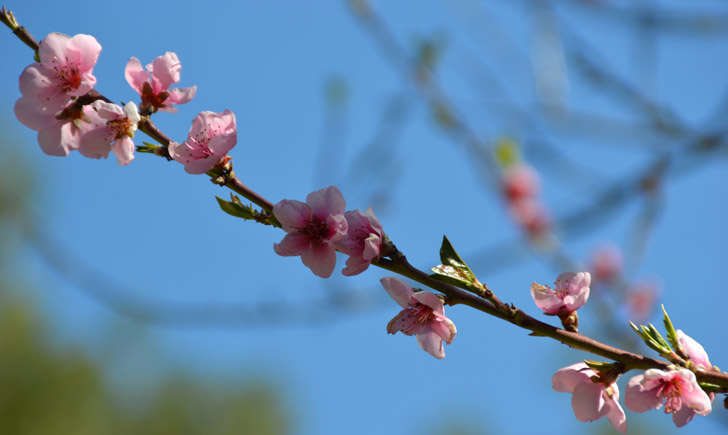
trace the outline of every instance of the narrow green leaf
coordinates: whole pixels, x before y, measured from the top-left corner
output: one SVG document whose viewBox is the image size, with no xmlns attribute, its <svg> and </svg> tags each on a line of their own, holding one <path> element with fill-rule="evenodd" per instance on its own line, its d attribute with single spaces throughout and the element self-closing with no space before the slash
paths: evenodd
<svg viewBox="0 0 728 435">
<path fill-rule="evenodd" d="M 672 345 L 673 349 L 679 352 L 683 352 L 679 345 L 677 336 L 676 331 L 672 322 L 665 309 L 664 305 L 661 304 L 661 308 L 663 312 L 663 321 L 666 331 L 668 339 Z"/>
<path fill-rule="evenodd" d="M 237 217 L 245 219 L 252 220 L 255 218 L 253 210 L 250 206 L 243 206 L 239 199 L 233 195 L 232 196 L 233 202 L 224 200 L 216 196 L 216 199 L 221 209 L 228 214 Z"/>
</svg>

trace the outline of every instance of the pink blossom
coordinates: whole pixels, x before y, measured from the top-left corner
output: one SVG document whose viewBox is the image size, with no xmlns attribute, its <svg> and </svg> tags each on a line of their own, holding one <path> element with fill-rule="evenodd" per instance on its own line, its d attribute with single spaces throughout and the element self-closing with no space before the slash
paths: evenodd
<svg viewBox="0 0 728 435">
<path fill-rule="evenodd" d="M 193 174 L 199 174 L 207 172 L 222 160 L 225 156 L 237 143 L 237 132 L 235 115 L 228 109 L 221 113 L 216 113 L 209 111 L 203 111 L 194 119 L 186 141 L 180 144 L 172 142 L 169 146 L 170 157 L 184 165 L 187 172 Z"/>
<path fill-rule="evenodd" d="M 676 332 L 678 342 L 681 351 L 695 367 L 705 370 L 712 370 L 712 365 L 706 352 L 702 345 L 679 329 Z"/>
<path fill-rule="evenodd" d="M 350 256 L 346 263 L 347 267 L 342 270 L 342 273 L 347 276 L 359 274 L 368 268 L 372 260 L 380 255 L 381 245 L 383 241 L 383 233 L 381 224 L 375 216 L 371 208 L 368 208 L 365 214 L 358 210 L 347 211 L 345 215 L 348 226 L 348 232 L 345 237 L 336 242 L 337 249 Z"/>
<path fill-rule="evenodd" d="M 380 280 L 384 288 L 395 301 L 404 309 L 387 324 L 387 333 L 394 334 L 399 331 L 407 335 L 415 335 L 421 348 L 440 360 L 445 357 L 443 342 L 450 344 L 457 333 L 455 325 L 449 318 L 445 316 L 443 300 L 434 293 L 422 291 L 414 292 L 407 284 L 395 277 L 388 277 Z"/>
<path fill-rule="evenodd" d="M 623 262 L 621 254 L 618 248 L 613 245 L 609 244 L 608 245 L 604 245 L 595 250 L 592 259 L 592 270 L 595 280 L 607 283 L 614 281 L 621 273 Z"/>
<path fill-rule="evenodd" d="M 117 105 L 103 101 L 97 100 L 91 106 L 93 110 L 90 114 L 91 122 L 93 126 L 81 136 L 79 151 L 86 157 L 95 158 L 106 158 L 110 151 L 114 152 L 120 165 L 128 165 L 134 158 L 135 147 L 132 138 L 140 120 L 140 116 L 136 105 L 132 102 L 127 103 L 123 109 Z"/>
<path fill-rule="evenodd" d="M 525 198 L 509 203 L 509 211 L 514 220 L 531 236 L 534 237 L 541 235 L 550 228 L 551 222 L 547 211 L 538 200 L 530 198 Z"/>
<path fill-rule="evenodd" d="M 51 119 L 73 98 L 83 95 L 90 91 L 96 83 L 96 79 L 92 72 L 101 50 L 100 46 L 93 36 L 81 34 L 72 37 L 59 33 L 51 33 L 41 41 L 38 52 L 40 62 L 32 64 L 25 68 L 19 79 L 20 90 L 23 96 L 16 104 L 16 115 L 26 125 L 44 123 L 49 124 Z"/>
<path fill-rule="evenodd" d="M 623 409 L 619 403 L 619 389 L 616 383 L 612 382 L 607 385 L 599 381 L 598 373 L 588 367 L 585 363 L 581 362 L 560 369 L 552 376 L 552 386 L 554 391 L 572 393 L 572 407 L 577 420 L 584 422 L 594 421 L 606 416 L 615 429 L 624 433 L 626 429 L 626 417 Z"/>
<path fill-rule="evenodd" d="M 508 200 L 512 202 L 526 198 L 533 198 L 538 194 L 540 185 L 539 177 L 536 171 L 531 167 L 525 164 L 517 164 L 507 168 L 503 173 L 502 178 L 502 186 L 503 192 Z"/>
<path fill-rule="evenodd" d="M 28 127 L 38 132 L 37 138 L 43 152 L 49 155 L 60 156 L 66 156 L 72 151 L 78 149 L 81 135 L 89 126 L 89 115 L 93 110 L 88 106 L 83 106 L 80 110 L 72 102 L 55 116 L 47 117 L 40 116 L 36 117 L 25 117 L 34 109 L 25 110 L 22 106 L 27 104 L 36 105 L 30 98 L 20 98 L 16 104 L 16 115 L 21 122 Z"/>
<path fill-rule="evenodd" d="M 649 369 L 642 374 L 634 377 L 629 381 L 625 396 L 625 403 L 627 408 L 635 412 L 643 412 L 654 409 L 659 409 L 664 404 L 665 413 L 673 413 L 673 423 L 678 427 L 685 426 L 696 414 L 707 415 L 712 411 L 711 399 L 700 387 L 693 372 L 683 367 L 667 371 L 656 369 Z"/>
<path fill-rule="evenodd" d="M 648 319 L 651 315 L 654 308 L 658 295 L 658 287 L 654 282 L 644 281 L 632 285 L 627 289 L 626 302 L 629 318 L 634 321 L 640 321 Z"/>
<path fill-rule="evenodd" d="M 280 243 L 274 245 L 275 252 L 282 256 L 301 256 L 302 263 L 310 268 L 313 273 L 320 277 L 327 278 L 332 274 L 336 261 L 336 254 L 335 243 L 346 235 L 348 227 L 344 214 L 345 208 L 345 200 L 337 188 L 333 186 L 310 193 L 306 199 L 306 203 L 294 200 L 282 200 L 273 206 L 273 213 L 287 233 Z"/>
<path fill-rule="evenodd" d="M 175 52 L 166 52 L 165 54 L 154 59 L 152 63 L 147 65 L 145 71 L 137 58 L 131 57 L 125 69 L 125 77 L 130 86 L 140 94 L 142 98 L 141 106 L 143 112 L 151 107 L 153 111 L 160 110 L 174 113 L 178 110 L 171 105 L 187 103 L 196 95 L 197 86 L 169 90 L 170 86 L 180 81 L 181 64 Z"/>
<path fill-rule="evenodd" d="M 537 306 L 541 309 L 548 315 L 554 315 L 565 316 L 577 310 L 583 306 L 589 297 L 591 277 L 589 272 L 581 272 L 577 273 L 569 272 L 558 275 L 553 291 L 550 287 L 533 282 L 531 286 L 531 294 Z"/>
</svg>

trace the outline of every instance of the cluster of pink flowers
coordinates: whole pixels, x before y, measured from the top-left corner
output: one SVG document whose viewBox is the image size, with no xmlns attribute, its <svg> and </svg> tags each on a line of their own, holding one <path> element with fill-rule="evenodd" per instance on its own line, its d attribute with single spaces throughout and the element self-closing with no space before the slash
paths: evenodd
<svg viewBox="0 0 728 435">
<path fill-rule="evenodd" d="M 283 200 L 273 206 L 273 213 L 287 233 L 283 240 L 274 246 L 275 252 L 283 256 L 301 256 L 302 262 L 318 276 L 325 278 L 331 276 L 335 267 L 337 250 L 349 255 L 347 266 L 341 273 L 350 276 L 366 271 L 372 260 L 380 256 L 384 236 L 381 225 L 370 208 L 365 214 L 358 210 L 346 211 L 346 202 L 338 189 L 334 185 L 308 194 L 305 203 L 294 200 Z"/>
<path fill-rule="evenodd" d="M 338 189 L 334 185 L 308 194 L 305 202 L 285 199 L 274 205 L 273 213 L 287 233 L 280 243 L 274 244 L 274 251 L 281 256 L 300 256 L 303 263 L 316 275 L 325 278 L 331 277 L 336 264 L 336 251 L 349 255 L 343 274 L 349 276 L 359 274 L 368 268 L 372 261 L 381 256 L 384 237 L 382 226 L 370 208 L 364 213 L 359 210 L 346 211 L 346 202 Z M 443 343 L 450 343 L 456 335 L 455 324 L 445 316 L 443 299 L 432 292 L 415 291 L 399 279 L 391 277 L 380 280 L 389 295 L 404 309 L 387 324 L 387 331 L 392 334 L 400 331 L 407 335 L 415 335 L 422 349 L 439 359 L 444 358 Z"/>
<path fill-rule="evenodd" d="M 539 237 L 549 230 L 551 224 L 549 215 L 539 198 L 540 183 L 538 175 L 534 169 L 524 163 L 517 163 L 506 168 L 503 173 L 501 181 L 503 194 L 507 202 L 509 212 L 513 218 L 524 230 L 530 237 Z"/>
<path fill-rule="evenodd" d="M 49 155 L 66 156 L 75 149 L 88 158 L 105 158 L 113 151 L 121 165 L 128 165 L 134 158 L 135 146 L 132 139 L 143 116 L 159 111 L 176 112 L 174 105 L 188 103 L 196 94 L 196 87 L 170 89 L 180 78 L 181 65 L 176 53 L 168 52 L 158 57 L 144 69 L 136 58 L 132 57 L 127 64 L 125 74 L 128 84 L 141 95 L 141 114 L 135 103 L 129 102 L 123 107 L 98 98 L 89 104 L 80 104 L 78 99 L 91 91 L 97 83 L 93 71 L 102 47 L 93 36 L 80 34 L 72 37 L 58 33 L 51 33 L 41 41 L 38 52 L 40 62 L 29 65 L 20 76 L 19 84 L 22 97 L 15 103 L 15 113 L 20 122 L 38 132 L 38 141 L 43 151 Z M 170 143 L 169 154 L 191 173 L 204 173 L 219 163 L 237 142 L 236 118 L 229 110 L 219 114 L 204 111 L 194 120 L 188 139 L 182 144 Z"/>
<path fill-rule="evenodd" d="M 664 412 L 672 414 L 673 423 L 678 427 L 682 427 L 692 420 L 695 415 L 706 415 L 711 412 L 714 394 L 707 394 L 698 383 L 694 372 L 686 368 L 671 366 L 669 370 L 649 369 L 629 380 L 625 395 L 625 405 L 630 410 L 638 413 L 661 408 L 664 404 Z M 616 376 L 607 376 L 596 372 L 583 363 L 577 363 L 559 370 L 553 375 L 552 384 L 555 391 L 572 393 L 572 407 L 575 415 L 579 421 L 593 421 L 605 416 L 619 432 L 626 432 L 626 419 L 624 411 L 619 403 L 619 391 L 616 381 Z M 702 345 L 678 329 L 677 333 L 680 352 L 686 357 L 690 365 L 700 370 L 711 370 L 712 366 Z"/>
</svg>

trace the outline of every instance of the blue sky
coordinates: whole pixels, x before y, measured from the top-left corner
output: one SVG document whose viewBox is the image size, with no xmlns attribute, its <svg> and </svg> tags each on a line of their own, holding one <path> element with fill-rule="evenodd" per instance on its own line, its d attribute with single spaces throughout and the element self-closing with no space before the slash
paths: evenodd
<svg viewBox="0 0 728 435">
<path fill-rule="evenodd" d="M 250 327 L 211 328 L 150 326 L 144 331 L 160 348 L 153 358 L 143 355 L 144 343 L 133 345 L 114 362 L 111 383 L 134 383 L 172 367 L 215 381 L 232 375 L 272 377 L 295 412 L 297 434 L 413 433 L 451 416 L 498 433 L 547 433 L 559 428 L 575 434 L 606 422 L 586 426 L 573 419 L 569 396 L 549 389 L 552 372 L 587 356 L 462 307 L 448 309 L 459 331 L 443 362 L 422 353 L 412 337 L 386 335 L 385 324 L 398 310 L 378 286 L 379 269 L 346 280 L 339 275 L 324 283 L 295 259 L 278 257 L 271 248 L 283 233 L 237 220 L 218 211 L 213 196 L 228 194 L 201 176 L 188 176 L 180 165 L 142 154 L 128 167 L 119 167 L 113 159 L 94 161 L 75 154 L 63 159 L 42 155 L 33 132 L 19 125 L 12 114 L 20 71 L 33 60 L 30 51 L 7 32 L 3 35 L 4 61 L 0 67 L 1 121 L 13 145 L 1 153 L 33 164 L 41 191 L 33 203 L 40 226 L 85 264 L 106 274 L 136 298 L 174 303 L 231 305 L 283 300 L 305 308 L 334 289 L 367 291 L 375 307 L 360 313 L 345 313 L 308 325 L 274 321 Z M 303 199 L 309 191 L 338 183 L 350 208 L 366 209 L 365 186 L 333 173 L 313 174 L 327 130 L 324 85 L 332 75 L 345 79 L 349 92 L 342 131 L 327 159 L 338 167 L 349 168 L 375 136 L 386 104 L 399 95 L 407 108 L 406 123 L 379 164 L 392 163 L 391 208 L 378 212 L 386 232 L 418 268 L 434 266 L 443 232 L 465 257 L 495 243 L 520 238 L 496 195 L 483 189 L 471 157 L 437 128 L 414 87 L 383 56 L 372 39 L 349 14 L 345 2 L 232 2 L 209 7 L 197 2 L 148 2 L 142 5 L 117 2 L 7 2 L 7 6 L 38 39 L 52 31 L 93 34 L 104 47 L 95 70 L 98 90 L 118 102 L 137 98 L 124 79 L 123 68 L 131 55 L 145 64 L 166 51 L 175 51 L 183 64 L 181 86 L 198 85 L 198 95 L 177 114 L 159 113 L 153 121 L 172 138 L 183 141 L 197 112 L 232 110 L 238 118 L 238 146 L 231 152 L 239 178 L 271 200 Z M 649 162 L 655 150 L 678 146 L 681 142 L 661 137 L 642 139 L 608 128 L 601 134 L 564 137 L 538 121 L 536 127 L 507 115 L 507 103 L 532 108 L 538 102 L 530 56 L 535 18 L 526 0 L 503 6 L 464 0 L 449 2 L 376 2 L 376 9 L 406 47 L 436 32 L 445 35 L 446 51 L 439 79 L 467 121 L 488 141 L 507 134 L 521 140 L 548 139 L 582 170 L 577 173 L 551 172 L 535 158 L 530 163 L 544 171 L 544 200 L 555 215 L 584 205 L 610 181 L 623 178 Z M 662 285 L 662 299 L 678 326 L 703 343 L 715 365 L 728 365 L 722 319 L 726 298 L 723 286 L 726 234 L 726 164 L 721 157 L 686 175 L 670 179 L 662 189 L 664 208 L 650 236 L 645 259 L 631 277 L 657 279 Z M 640 58 L 635 32 L 582 8 L 559 10 L 568 28 L 596 49 L 588 52 L 675 112 L 692 128 L 725 126 L 722 112 L 712 121 L 727 84 L 726 35 L 697 38 L 671 34 L 657 38 L 655 74 L 649 82 L 635 80 Z M 30 248 L 18 254 L 18 265 L 41 290 L 37 296 L 53 323 L 60 345 L 80 344 L 99 354 L 108 325 L 124 320 L 46 267 Z M 503 299 L 536 314 L 528 290 L 531 282 L 551 283 L 559 272 L 532 254 L 517 266 L 479 276 Z M 584 260 L 601 241 L 626 242 L 641 201 L 632 201 L 598 228 L 566 245 L 571 257 Z M 627 121 L 638 119 L 636 112 L 584 84 L 570 67 L 569 106 Z M 696 419 L 679 433 L 718 433 L 726 429 L 713 416 Z M 628 424 L 658 422 L 667 434 L 675 429 L 666 416 L 628 414 Z M 582 331 L 599 339 L 606 336 L 585 310 Z M 475 73 L 477 65 L 486 65 L 504 87 L 496 88 Z M 696 10 L 727 10 L 720 2 L 696 2 Z M 662 2 L 675 9 L 679 2 Z"/>
</svg>

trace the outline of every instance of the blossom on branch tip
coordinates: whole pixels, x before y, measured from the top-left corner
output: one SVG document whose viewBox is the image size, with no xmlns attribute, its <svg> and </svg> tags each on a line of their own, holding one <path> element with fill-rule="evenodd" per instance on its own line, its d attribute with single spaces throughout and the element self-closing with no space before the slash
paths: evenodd
<svg viewBox="0 0 728 435">
<path fill-rule="evenodd" d="M 201 174 L 207 172 L 222 160 L 225 156 L 237 143 L 237 132 L 235 115 L 229 109 L 221 113 L 216 113 L 209 111 L 203 111 L 194 119 L 186 141 L 182 143 L 169 143 L 169 154 L 175 160 L 183 164 L 187 172 L 193 174 Z"/>
<path fill-rule="evenodd" d="M 89 117 L 93 126 L 81 136 L 79 150 L 84 156 L 92 158 L 107 158 L 110 151 L 114 152 L 120 165 L 128 165 L 134 158 L 135 145 L 131 139 L 136 131 L 140 118 L 136 104 L 132 102 L 127 103 L 123 109 L 118 105 L 98 100 L 91 104 L 91 110 Z"/>
<path fill-rule="evenodd" d="M 163 55 L 158 57 L 144 69 L 137 57 L 131 57 L 125 68 L 125 77 L 130 86 L 140 94 L 142 98 L 141 107 L 143 112 L 149 110 L 153 111 L 160 110 L 174 113 L 178 110 L 171 105 L 188 103 L 195 96 L 197 87 L 177 88 L 170 90 L 169 88 L 180 80 L 181 64 L 175 52 L 167 52 Z"/>
<path fill-rule="evenodd" d="M 346 267 L 342 271 L 343 275 L 350 276 L 358 274 L 362 272 L 368 268 L 372 260 L 376 258 L 380 255 L 381 247 L 383 240 L 383 233 L 382 226 L 374 214 L 370 207 L 364 214 L 359 210 L 353 210 L 345 212 L 345 216 L 348 226 L 348 230 L 347 235 L 336 242 L 336 248 L 345 254 L 350 256 L 346 263 Z"/>
<path fill-rule="evenodd" d="M 581 308 L 587 302 L 590 292 L 590 287 L 591 277 L 589 272 L 581 272 L 577 273 L 569 272 L 560 274 L 557 278 L 553 290 L 549 287 L 534 282 L 531 285 L 531 294 L 536 305 L 548 315 L 554 315 L 565 316 Z"/>
<path fill-rule="evenodd" d="M 546 209 L 537 199 L 529 198 L 523 198 L 516 201 L 512 201 L 509 205 L 509 211 L 514 220 L 524 229 L 529 236 L 533 237 L 537 237 L 544 234 L 551 227 L 551 219 Z"/>
<path fill-rule="evenodd" d="M 648 369 L 642 374 L 636 376 L 629 380 L 625 396 L 625 404 L 628 409 L 639 413 L 654 409 L 658 409 L 664 405 L 664 413 L 672 413 L 673 422 L 677 427 L 681 427 L 688 423 L 697 414 L 705 416 L 711 412 L 712 408 L 711 399 L 708 395 L 698 384 L 694 373 L 690 370 L 683 368 L 666 371 L 655 369 Z"/>
<path fill-rule="evenodd" d="M 704 370 L 712 370 L 712 365 L 706 351 L 702 345 L 679 329 L 676 332 L 678 344 L 680 348 L 680 350 L 696 368 L 700 368 Z"/>
<path fill-rule="evenodd" d="M 579 421 L 586 422 L 594 421 L 606 416 L 615 429 L 624 433 L 626 429 L 626 417 L 623 409 L 619 403 L 619 390 L 616 382 L 610 382 L 606 385 L 599 380 L 599 375 L 584 363 L 580 362 L 560 369 L 552 376 L 552 387 L 555 391 L 572 393 L 572 408 L 576 417 Z"/>
<path fill-rule="evenodd" d="M 407 335 L 415 335 L 421 348 L 440 360 L 445 357 L 444 347 L 443 343 L 451 344 L 457 332 L 455 325 L 444 313 L 444 304 L 441 297 L 431 292 L 422 291 L 416 292 L 402 281 L 394 277 L 389 277 L 379 280 L 390 296 L 404 309 L 387 324 L 387 333 L 394 334 L 399 331 Z"/>
<path fill-rule="evenodd" d="M 336 263 L 336 254 L 335 243 L 347 234 L 348 224 L 344 215 L 346 204 L 344 199 L 339 190 L 334 186 L 329 187 L 310 193 L 307 197 L 305 203 L 294 200 L 283 200 L 274 205 L 273 213 L 287 233 L 280 243 L 274 244 L 274 251 L 281 256 L 300 256 L 303 263 L 316 275 L 325 278 L 331 276 Z"/>
</svg>

